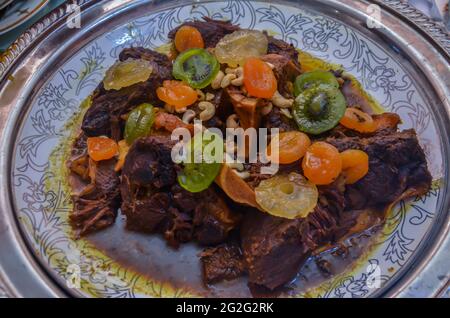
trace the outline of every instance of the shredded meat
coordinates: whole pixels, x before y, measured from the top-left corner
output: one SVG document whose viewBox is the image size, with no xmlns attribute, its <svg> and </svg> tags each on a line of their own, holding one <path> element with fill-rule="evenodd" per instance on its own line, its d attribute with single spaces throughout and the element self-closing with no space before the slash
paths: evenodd
<svg viewBox="0 0 450 318">
<path fill-rule="evenodd" d="M 229 244 L 224 244 L 214 247 L 207 248 L 201 253 L 200 258 L 202 265 L 203 280 L 207 284 L 213 284 L 225 280 L 231 280 L 242 276 L 245 272 L 245 267 L 241 250 L 236 243 L 227 243 Z"/>
<path fill-rule="evenodd" d="M 273 290 L 285 284 L 294 279 L 300 267 L 318 245 L 333 241 L 335 230 L 340 227 L 339 218 L 344 209 L 344 199 L 342 188 L 336 184 L 331 186 L 320 188 L 321 200 L 312 213 L 304 219 L 297 219 L 291 220 L 272 216 L 258 211 L 254 211 L 246 215 L 241 228 L 241 238 L 244 257 L 249 276 L 249 283 Z"/>
<path fill-rule="evenodd" d="M 300 75 L 301 71 L 299 64 L 292 61 L 292 59 L 284 55 L 278 54 L 269 54 L 260 58 L 264 61 L 270 63 L 274 66 L 273 70 L 278 82 L 278 91 L 283 95 L 288 98 L 293 98 L 293 83 L 298 75 Z"/>
<path fill-rule="evenodd" d="M 339 138 L 333 137 L 327 138 L 326 141 L 334 145 L 341 151 L 349 149 L 359 149 L 365 151 L 369 157 L 369 171 L 367 175 L 356 183 L 347 187 L 346 196 L 347 203 L 350 208 L 357 209 L 365 208 L 370 205 L 386 204 L 391 203 L 408 194 L 408 197 L 415 195 L 423 195 L 430 189 L 432 178 L 428 170 L 425 155 L 418 142 L 416 134 L 414 130 L 406 130 L 401 132 L 394 132 L 384 131 L 377 135 L 366 137 L 343 137 Z"/>
<path fill-rule="evenodd" d="M 119 178 L 114 169 L 116 160 L 114 159 L 99 162 L 95 162 L 88 157 L 86 150 L 86 136 L 82 133 L 76 140 L 72 152 L 72 157 L 68 163 L 69 168 L 72 172 L 71 183 L 77 191 L 72 195 L 74 209 L 70 216 L 71 223 L 75 230 L 78 237 L 97 230 L 105 228 L 114 223 L 120 203 L 119 184 Z"/>
<path fill-rule="evenodd" d="M 291 44 L 287 43 L 283 40 L 277 39 L 271 36 L 268 36 L 269 41 L 268 50 L 268 54 L 276 54 L 284 56 L 287 58 L 299 68 L 300 68 L 300 63 L 298 59 L 299 54 L 296 48 Z"/>
<path fill-rule="evenodd" d="M 232 24 L 228 21 L 224 21 L 214 20 L 208 17 L 203 17 L 204 22 L 198 20 L 191 22 L 186 22 L 174 29 L 170 31 L 168 37 L 173 40 L 178 29 L 183 26 L 191 26 L 196 28 L 201 34 L 206 47 L 209 48 L 215 47 L 219 40 L 223 38 L 224 36 L 233 32 L 240 29 L 239 27 Z"/>
<path fill-rule="evenodd" d="M 128 154 L 123 168 L 121 189 L 122 197 L 122 210 L 127 218 L 127 228 L 131 230 L 163 234 L 170 245 L 177 248 L 180 243 L 187 242 L 194 239 L 202 245 L 214 245 L 225 241 L 230 231 L 238 225 L 240 217 L 229 209 L 218 190 L 213 187 L 198 193 L 188 192 L 180 187 L 176 179 L 178 167 L 171 159 L 171 150 L 174 143 L 169 136 L 153 136 L 139 139 L 132 146 Z"/>
</svg>

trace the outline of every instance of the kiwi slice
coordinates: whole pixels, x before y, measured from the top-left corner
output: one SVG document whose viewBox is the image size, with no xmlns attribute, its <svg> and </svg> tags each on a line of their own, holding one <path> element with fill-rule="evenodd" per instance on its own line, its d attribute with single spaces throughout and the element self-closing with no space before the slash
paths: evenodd
<svg viewBox="0 0 450 318">
<path fill-rule="evenodd" d="M 339 122 L 344 115 L 346 108 L 346 102 L 345 98 L 338 88 L 327 84 L 321 84 L 310 87 L 299 94 L 295 100 L 293 111 L 294 118 L 300 130 L 307 133 L 314 134 L 319 134 L 334 128 Z"/>
<path fill-rule="evenodd" d="M 206 50 L 194 48 L 181 53 L 176 59 L 173 66 L 173 76 L 177 79 L 184 81 L 190 85 L 191 87 L 201 89 L 209 85 L 215 77 L 219 71 L 220 65 L 216 58 Z"/>
</svg>

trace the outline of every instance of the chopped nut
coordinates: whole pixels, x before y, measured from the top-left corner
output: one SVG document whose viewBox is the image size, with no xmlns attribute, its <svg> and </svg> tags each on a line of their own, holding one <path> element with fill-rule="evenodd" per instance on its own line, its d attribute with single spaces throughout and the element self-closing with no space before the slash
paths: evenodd
<svg viewBox="0 0 450 318">
<path fill-rule="evenodd" d="M 276 91 L 271 100 L 274 103 L 272 104 L 280 108 L 288 108 L 293 106 L 294 100 L 292 99 L 288 99 L 283 96 L 277 91 Z"/>
<path fill-rule="evenodd" d="M 225 75 L 222 71 L 219 71 L 215 78 L 214 79 L 211 84 L 211 87 L 214 89 L 219 89 L 221 86 L 222 81 Z"/>
<path fill-rule="evenodd" d="M 234 74 L 228 74 L 224 76 L 220 85 L 221 88 L 225 88 L 229 86 L 230 85 L 232 80 L 236 79 L 236 75 Z"/>
<path fill-rule="evenodd" d="M 273 109 L 273 105 L 272 103 L 268 103 L 268 105 L 264 106 L 261 110 L 261 114 L 264 116 L 268 115 L 272 110 Z"/>
<path fill-rule="evenodd" d="M 229 128 L 239 128 L 240 126 L 238 120 L 238 116 L 237 114 L 233 114 L 229 116 L 226 121 L 226 127 Z"/>
<path fill-rule="evenodd" d="M 279 110 L 281 111 L 280 112 L 285 116 L 290 119 L 294 118 L 293 117 L 289 110 L 290 109 L 283 108 Z"/>
<path fill-rule="evenodd" d="M 204 93 L 199 89 L 197 89 L 196 92 L 197 92 L 198 100 L 200 101 L 204 101 L 206 98 Z"/>
<path fill-rule="evenodd" d="M 204 101 L 203 101 L 198 104 L 199 109 L 203 110 L 202 111 L 199 115 L 200 120 L 205 121 L 206 121 L 212 118 L 215 114 L 216 110 L 214 104 L 210 103 L 212 102 Z"/>
<path fill-rule="evenodd" d="M 183 114 L 182 121 L 187 124 L 188 124 L 195 118 L 196 114 L 194 110 L 189 109 Z"/>
</svg>

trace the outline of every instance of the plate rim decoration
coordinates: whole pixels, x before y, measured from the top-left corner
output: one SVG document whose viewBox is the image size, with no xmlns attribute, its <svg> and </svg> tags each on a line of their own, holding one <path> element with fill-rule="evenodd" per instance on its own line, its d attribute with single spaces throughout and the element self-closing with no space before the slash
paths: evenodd
<svg viewBox="0 0 450 318">
<path fill-rule="evenodd" d="M 2 28 L 0 28 L 0 35 L 4 34 L 14 29 L 30 19 L 46 6 L 45 5 L 51 0 L 42 0 L 38 3 L 37 3 L 35 7 L 27 14 L 23 16 L 22 16 L 18 19 Z"/>
</svg>

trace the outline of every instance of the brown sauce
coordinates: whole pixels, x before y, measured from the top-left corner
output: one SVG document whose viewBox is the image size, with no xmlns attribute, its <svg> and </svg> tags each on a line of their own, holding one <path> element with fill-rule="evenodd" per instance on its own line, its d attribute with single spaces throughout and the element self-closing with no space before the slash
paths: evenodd
<svg viewBox="0 0 450 318">
<path fill-rule="evenodd" d="M 300 270 L 297 277 L 285 287 L 277 291 L 271 292 L 263 291 L 248 287 L 246 277 L 209 286 L 204 286 L 201 275 L 201 265 L 198 255 L 203 249 L 194 243 L 183 244 L 176 250 L 168 246 L 163 238 L 158 235 L 151 235 L 129 231 L 125 229 L 125 216 L 119 215 L 114 225 L 102 231 L 87 236 L 87 240 L 109 257 L 123 266 L 149 278 L 161 282 L 169 282 L 174 288 L 188 290 L 196 295 L 204 297 L 267 297 L 290 296 L 306 292 L 309 288 L 316 287 L 333 276 L 343 272 L 351 266 L 370 246 L 372 239 L 379 227 L 376 223 L 367 225 L 370 229 L 358 234 L 354 233 L 337 245 L 328 247 L 324 250 L 318 251 L 307 260 Z M 379 220 L 379 212 L 368 211 L 366 219 Z M 328 272 L 320 269 L 319 265 L 328 268 Z"/>
</svg>

